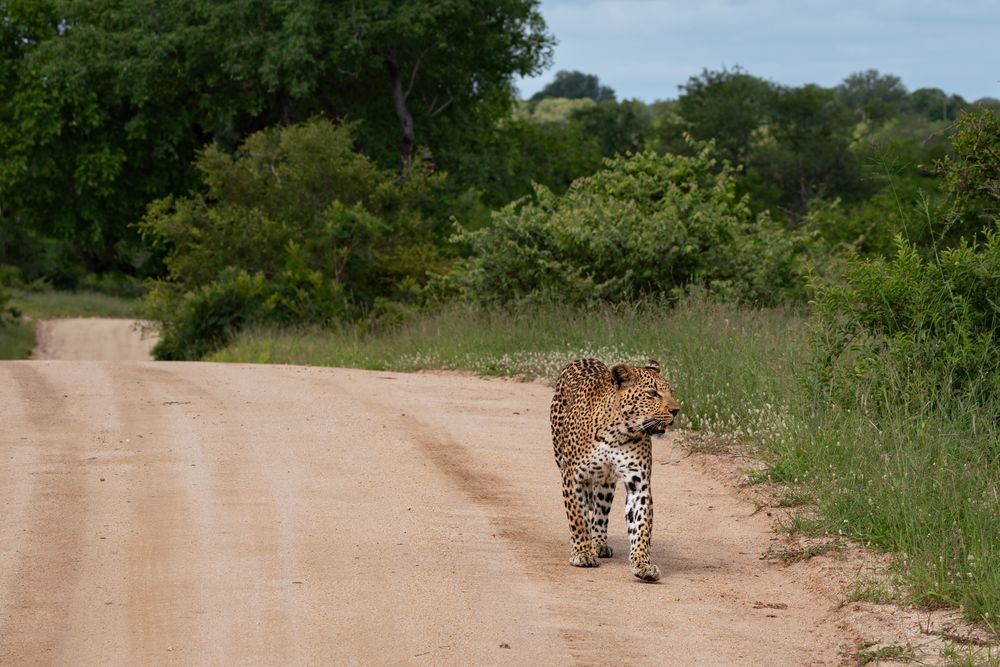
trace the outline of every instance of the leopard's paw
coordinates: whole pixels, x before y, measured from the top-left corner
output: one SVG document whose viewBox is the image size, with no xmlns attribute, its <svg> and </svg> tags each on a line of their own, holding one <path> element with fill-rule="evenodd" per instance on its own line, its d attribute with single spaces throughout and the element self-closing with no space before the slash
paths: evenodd
<svg viewBox="0 0 1000 667">
<path fill-rule="evenodd" d="M 577 567 L 598 567 L 599 564 L 597 554 L 593 552 L 584 552 L 582 553 L 574 553 L 570 559 L 571 564 Z"/>
<path fill-rule="evenodd" d="M 648 563 L 629 563 L 630 571 L 639 579 L 650 582 L 656 581 L 660 578 L 661 574 L 659 567 L 656 564 Z"/>
<path fill-rule="evenodd" d="M 604 543 L 597 546 L 597 554 L 599 558 L 611 558 L 613 555 L 613 550 L 608 544 Z"/>
</svg>

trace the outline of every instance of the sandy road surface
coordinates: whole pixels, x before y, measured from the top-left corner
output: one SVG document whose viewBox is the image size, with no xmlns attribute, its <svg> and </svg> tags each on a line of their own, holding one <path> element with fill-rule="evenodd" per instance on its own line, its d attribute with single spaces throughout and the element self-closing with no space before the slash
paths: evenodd
<svg viewBox="0 0 1000 667">
<path fill-rule="evenodd" d="M 295 367 L 137 362 L 0 362 L 0 664 L 145 665 L 507 664 L 838 665 L 838 645 L 851 643 L 827 600 L 759 556 L 773 538 L 769 521 L 697 469 L 668 439 L 656 442 L 654 558 L 665 574 L 658 584 L 642 584 L 627 571 L 622 499 L 617 499 L 610 529 L 615 556 L 594 570 L 568 566 L 568 534 L 546 421 L 550 390 L 538 385 L 460 377 Z"/>
<path fill-rule="evenodd" d="M 151 359 L 150 351 L 155 343 L 155 337 L 140 335 L 137 321 L 126 319 L 100 318 L 59 318 L 39 321 L 36 329 L 38 342 L 33 355 L 34 359 L 83 360 L 104 360 L 139 361 Z"/>
</svg>

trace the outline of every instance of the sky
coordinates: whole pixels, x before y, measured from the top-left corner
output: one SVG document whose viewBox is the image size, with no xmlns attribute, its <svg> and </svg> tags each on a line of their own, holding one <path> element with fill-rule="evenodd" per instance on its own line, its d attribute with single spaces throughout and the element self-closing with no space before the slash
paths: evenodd
<svg viewBox="0 0 1000 667">
<path fill-rule="evenodd" d="M 931 86 L 973 101 L 986 96 L 1000 98 L 1000 0 L 542 0 L 539 7 L 551 33 L 558 40 L 552 66 L 537 77 L 516 81 L 522 98 L 527 98 L 551 81 L 558 70 L 577 70 L 598 76 L 601 83 L 615 89 L 618 99 L 637 98 L 647 102 L 678 97 L 678 86 L 704 71 L 740 66 L 750 74 L 784 85 L 799 86 L 810 82 L 832 88 L 853 72 L 874 69 L 900 77 L 909 91 Z"/>
</svg>

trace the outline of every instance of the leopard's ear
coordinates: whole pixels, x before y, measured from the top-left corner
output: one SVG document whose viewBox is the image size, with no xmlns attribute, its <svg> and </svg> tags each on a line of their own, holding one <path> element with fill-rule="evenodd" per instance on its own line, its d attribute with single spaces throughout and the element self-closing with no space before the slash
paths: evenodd
<svg viewBox="0 0 1000 667">
<path fill-rule="evenodd" d="M 657 374 L 661 374 L 661 367 L 658 361 L 654 360 L 655 359 L 650 359 L 645 366 L 646 369 L 651 371 Z"/>
<path fill-rule="evenodd" d="M 625 364 L 618 364 L 611 368 L 612 381 L 619 389 L 627 387 L 633 382 L 633 378 L 631 368 Z"/>
</svg>

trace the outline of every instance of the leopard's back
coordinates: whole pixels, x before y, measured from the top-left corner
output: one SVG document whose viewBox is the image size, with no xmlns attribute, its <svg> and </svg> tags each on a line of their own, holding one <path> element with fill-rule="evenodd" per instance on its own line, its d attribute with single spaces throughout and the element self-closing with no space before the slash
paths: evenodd
<svg viewBox="0 0 1000 667">
<path fill-rule="evenodd" d="M 592 434 L 596 423 L 600 418 L 599 412 L 608 410 L 605 405 L 613 389 L 611 372 L 607 365 L 596 359 L 578 359 L 563 368 L 557 381 L 550 411 L 550 419 L 555 457 L 561 470 L 568 458 L 576 458 L 586 453 L 585 449 L 593 446 L 593 439 L 587 435 Z"/>
</svg>

